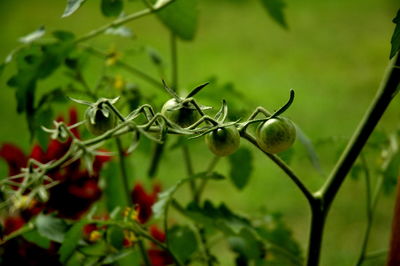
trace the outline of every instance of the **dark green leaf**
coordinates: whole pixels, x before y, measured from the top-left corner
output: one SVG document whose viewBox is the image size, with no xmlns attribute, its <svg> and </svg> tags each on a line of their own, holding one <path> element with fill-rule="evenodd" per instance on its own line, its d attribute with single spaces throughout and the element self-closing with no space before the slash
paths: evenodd
<svg viewBox="0 0 400 266">
<path fill-rule="evenodd" d="M 267 242 L 267 258 L 268 262 L 267 265 L 302 265 L 302 253 L 299 244 L 294 239 L 292 233 L 284 223 L 282 220 L 281 215 L 277 214 L 268 215 L 264 218 L 265 224 L 256 228 L 257 232 L 262 239 Z"/>
<path fill-rule="evenodd" d="M 121 0 L 101 0 L 101 10 L 103 15 L 107 17 L 114 17 L 120 15 L 123 9 L 123 1 Z"/>
<path fill-rule="evenodd" d="M 176 0 L 161 10 L 156 13 L 165 26 L 180 38 L 184 40 L 192 40 L 196 34 L 197 26 L 198 15 L 197 8 L 197 0 Z"/>
<path fill-rule="evenodd" d="M 67 4 L 62 16 L 62 17 L 66 17 L 72 14 L 80 8 L 81 6 L 86 0 L 67 0 Z"/>
<path fill-rule="evenodd" d="M 39 214 L 36 219 L 35 224 L 35 225 L 39 234 L 44 237 L 56 242 L 61 243 L 63 242 L 67 229 L 68 231 L 68 227 L 67 225 L 63 220 L 50 215 Z"/>
<path fill-rule="evenodd" d="M 391 45 L 390 58 L 394 57 L 396 53 L 400 50 L 400 9 L 399 9 L 396 16 L 393 20 L 393 23 L 397 24 L 396 25 L 396 26 L 391 39 Z"/>
<path fill-rule="evenodd" d="M 210 173 L 203 172 L 192 176 L 188 178 L 182 179 L 179 181 L 173 186 L 169 188 L 169 189 L 158 194 L 158 199 L 156 203 L 152 206 L 153 213 L 155 218 L 159 218 L 163 215 L 169 204 L 174 194 L 182 185 L 191 180 L 198 179 L 206 179 L 221 180 L 225 178 L 223 176 L 219 174 L 214 172 Z"/>
<path fill-rule="evenodd" d="M 19 41 L 22 43 L 26 43 L 24 44 L 30 43 L 36 40 L 41 38 L 45 33 L 45 28 L 46 27 L 42 26 L 38 28 L 38 29 L 31 33 L 27 35 L 20 38 Z"/>
<path fill-rule="evenodd" d="M 196 222 L 205 226 L 209 227 L 213 227 L 217 230 L 221 231 L 227 235 L 238 235 L 243 228 L 252 228 L 249 220 L 232 212 L 225 204 L 221 204 L 220 206 L 216 207 L 209 200 L 205 201 L 203 206 L 200 206 L 195 203 L 190 203 L 186 209 L 185 214 Z"/>
<path fill-rule="evenodd" d="M 53 111 L 49 106 L 45 106 L 47 107 L 42 108 L 36 112 L 35 111 L 34 122 L 35 134 L 36 138 L 38 141 L 40 146 L 45 150 L 47 146 L 49 141 L 49 134 L 42 129 L 41 126 L 43 126 L 47 128 L 50 128 L 52 124 L 53 120 L 52 121 L 53 115 Z"/>
<path fill-rule="evenodd" d="M 100 240 L 96 242 L 96 243 L 81 247 L 79 247 L 79 251 L 86 255 L 91 256 L 103 256 L 106 254 L 110 253 L 110 251 L 109 247 L 105 241 L 104 240 Z"/>
<path fill-rule="evenodd" d="M 114 226 L 107 229 L 107 240 L 109 244 L 110 244 L 118 250 L 122 249 L 123 247 L 124 233 L 122 228 L 120 227 Z"/>
<path fill-rule="evenodd" d="M 169 229 L 168 235 L 168 239 L 169 247 L 175 256 L 179 259 L 181 263 L 185 264 L 190 258 L 193 253 L 198 249 L 198 245 L 196 236 L 192 230 L 187 226 L 180 226 L 176 225 Z"/>
<path fill-rule="evenodd" d="M 228 157 L 230 164 L 230 176 L 231 180 L 236 187 L 241 190 L 247 185 L 253 169 L 252 161 L 253 159 L 252 154 L 250 150 L 242 147 L 238 149 L 235 153 Z"/>
<path fill-rule="evenodd" d="M 238 235 L 231 236 L 228 238 L 228 242 L 232 250 L 240 255 L 239 257 L 244 257 L 248 260 L 257 260 L 262 258 L 265 254 L 265 249 L 263 243 L 257 239 L 257 237 L 251 231 L 247 229 L 243 229 Z"/>
<path fill-rule="evenodd" d="M 50 241 L 49 239 L 42 236 L 37 232 L 39 231 L 33 230 L 35 231 L 30 231 L 23 234 L 23 236 L 26 240 L 35 244 L 45 249 L 48 249 L 50 246 Z"/>
<path fill-rule="evenodd" d="M 286 29 L 288 28 L 283 11 L 286 6 L 285 2 L 282 0 L 261 0 L 262 3 L 265 8 L 270 16 L 280 25 Z"/>
<path fill-rule="evenodd" d="M 63 241 L 61 246 L 58 252 L 59 252 L 60 256 L 60 260 L 62 263 L 66 263 L 66 262 L 70 257 L 73 253 L 78 245 L 80 239 L 81 239 L 83 232 L 83 228 L 87 222 L 86 220 L 80 220 L 80 221 L 74 224 L 68 231 L 65 235 L 64 241 Z"/>
</svg>

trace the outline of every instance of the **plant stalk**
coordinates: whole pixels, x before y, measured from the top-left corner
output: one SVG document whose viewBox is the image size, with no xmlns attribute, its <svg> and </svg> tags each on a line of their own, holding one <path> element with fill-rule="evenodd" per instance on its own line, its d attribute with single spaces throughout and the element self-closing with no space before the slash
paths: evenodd
<svg viewBox="0 0 400 266">
<path fill-rule="evenodd" d="M 312 212 L 312 220 L 309 241 L 307 264 L 309 266 L 315 266 L 319 265 L 320 249 L 321 249 L 324 225 L 329 209 L 337 193 L 351 168 L 386 109 L 399 90 L 400 78 L 400 60 L 398 54 L 392 59 L 387 72 L 376 95 L 364 117 L 361 121 L 352 138 L 349 142 L 327 180 L 320 190 L 315 193 L 315 197 L 321 199 L 317 205 L 317 207 L 311 204 Z"/>
</svg>

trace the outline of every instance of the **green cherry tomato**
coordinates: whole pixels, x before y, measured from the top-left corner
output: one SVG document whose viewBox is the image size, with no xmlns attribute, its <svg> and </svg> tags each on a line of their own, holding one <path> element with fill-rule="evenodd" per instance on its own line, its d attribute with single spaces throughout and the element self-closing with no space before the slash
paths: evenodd
<svg viewBox="0 0 400 266">
<path fill-rule="evenodd" d="M 273 154 L 281 152 L 286 150 L 291 147 L 295 140 L 296 136 L 296 130 L 294 124 L 289 119 L 285 118 L 273 118 L 261 124 L 257 128 L 256 133 L 256 137 L 258 145 L 266 152 Z"/>
<path fill-rule="evenodd" d="M 240 142 L 240 136 L 238 131 L 234 125 L 226 127 L 217 129 L 209 133 L 205 137 L 205 141 L 209 148 L 215 155 L 220 156 L 227 156 L 235 152 L 239 148 Z"/>
<path fill-rule="evenodd" d="M 173 109 L 179 104 L 175 98 L 172 98 L 165 103 L 162 108 L 161 113 L 165 116 L 171 121 L 180 126 L 184 128 L 188 127 L 200 119 L 200 115 L 198 111 L 194 107 L 191 103 L 187 103 L 185 108 L 185 106 L 184 106 L 178 109 Z"/>
<path fill-rule="evenodd" d="M 100 135 L 113 128 L 114 128 L 116 121 L 116 117 L 115 113 L 111 110 L 111 108 L 105 105 L 104 104 L 101 108 L 93 107 L 89 107 L 86 112 L 85 115 L 87 129 L 94 135 Z M 105 113 L 109 113 L 106 117 Z"/>
</svg>

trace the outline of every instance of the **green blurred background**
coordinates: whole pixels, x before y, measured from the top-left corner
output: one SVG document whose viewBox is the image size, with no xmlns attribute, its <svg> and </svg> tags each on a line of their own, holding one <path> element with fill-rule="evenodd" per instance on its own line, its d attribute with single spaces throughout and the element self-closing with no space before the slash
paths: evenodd
<svg viewBox="0 0 400 266">
<path fill-rule="evenodd" d="M 219 1 L 203 0 L 199 2 L 199 28 L 194 42 L 179 42 L 179 87 L 190 89 L 213 76 L 218 78 L 219 85 L 230 82 L 239 90 L 247 95 L 251 106 L 247 106 L 250 110 L 260 105 L 272 110 L 278 108 L 287 100 L 289 88 L 296 90 L 295 102 L 286 114 L 300 126 L 313 142 L 320 157 L 323 170 L 328 173 L 337 159 L 345 141 L 349 138 L 375 94 L 387 65 L 390 48 L 390 39 L 395 25 L 391 22 L 399 6 L 398 0 L 350 0 L 324 1 L 310 0 L 302 1 L 288 0 L 286 12 L 289 30 L 284 30 L 271 20 L 259 2 L 254 0 Z M 211 183 L 204 194 L 215 202 L 226 201 L 230 207 L 251 216 L 256 214 L 260 208 L 281 212 L 305 252 L 308 238 L 309 211 L 306 200 L 286 176 L 272 163 L 251 147 L 254 152 L 254 171 L 248 186 L 240 192 L 229 182 Z M 59 29 L 75 32 L 79 36 L 111 20 L 102 17 L 99 8 L 99 1 L 88 1 L 78 12 L 67 18 L 60 18 L 67 1 L 25 0 L 0 1 L 0 31 L 1 35 L 0 58 L 5 58 L 12 49 L 19 45 L 18 38 L 44 25 L 49 32 Z M 365 191 L 363 181 L 348 178 L 340 191 L 329 216 L 324 239 L 321 265 L 354 265 L 359 252 L 365 225 Z M 126 25 L 136 33 L 136 38 L 132 40 L 111 36 L 101 36 L 87 43 L 105 50 L 116 49 L 123 54 L 123 59 L 158 78 L 158 74 L 145 55 L 135 52 L 144 45 L 149 45 L 158 51 L 165 60 L 166 71 L 170 71 L 169 33 L 156 18 L 149 16 Z M 28 153 L 30 145 L 25 116 L 16 114 L 16 103 L 13 90 L 4 85 L 14 69 L 12 64 L 0 78 L 0 114 L 2 121 L 0 133 L 0 142 L 15 142 Z M 393 200 L 392 195 L 382 197 L 377 208 L 376 217 L 368 249 L 372 251 L 387 249 Z M 302 146 L 296 142 L 294 149 L 295 158 L 291 165 L 309 188 L 316 189 L 324 182 L 324 178 L 313 169 Z M 170 165 L 181 159 L 181 152 L 169 151 L 161 165 L 159 178 L 165 187 L 172 185 L 176 180 L 185 176 L 184 167 L 173 169 Z M 395 99 L 377 127 L 381 132 L 391 133 L 400 126 L 400 101 Z M 135 178 L 145 182 L 146 169 L 141 165 L 148 165 L 148 154 L 143 153 L 130 159 Z M 199 139 L 193 146 L 196 169 L 204 169 L 211 155 Z M 131 82 L 137 82 L 149 96 L 156 95 L 161 102 L 168 97 L 122 70 L 112 70 Z M 94 83 L 102 68 L 94 61 L 86 73 L 89 83 Z M 61 78 L 39 83 L 39 90 L 45 91 L 65 81 L 61 73 L 57 73 Z M 135 11 L 140 5 L 137 1 L 126 1 L 126 12 Z M 218 170 L 227 174 L 227 162 L 223 160 Z M 382 258 L 364 265 L 383 265 Z M 2 175 L 6 175 L 6 165 L 1 161 L 0 170 Z M 66 114 L 67 106 L 59 106 L 59 111 Z M 200 94 L 205 98 L 212 93 L 205 90 Z M 241 144 L 250 147 L 247 143 Z"/>
</svg>

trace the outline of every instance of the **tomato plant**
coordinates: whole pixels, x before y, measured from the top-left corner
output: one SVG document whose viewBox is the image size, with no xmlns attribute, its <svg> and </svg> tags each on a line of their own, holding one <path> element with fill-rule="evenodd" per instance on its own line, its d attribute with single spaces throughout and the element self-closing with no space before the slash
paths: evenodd
<svg viewBox="0 0 400 266">
<path fill-rule="evenodd" d="M 18 40 L 22 43 L 0 65 L 0 72 L 9 75 L 7 85 L 15 90 L 17 112 L 25 115 L 31 143 L 29 152 L 11 143 L 0 144 L 0 156 L 8 165 L 8 176 L 0 179 L 0 264 L 9 265 L 225 265 L 319 265 L 325 228 L 332 204 L 347 176 L 362 177 L 365 183 L 366 226 L 356 264 L 361 265 L 372 257 L 367 248 L 379 195 L 393 190 L 398 178 L 400 157 L 398 132 L 379 135 L 375 129 L 384 112 L 398 91 L 400 80 L 400 10 L 393 21 L 396 25 L 392 40 L 391 61 L 382 85 L 357 129 L 328 175 L 323 170 L 313 143 L 302 129 L 302 116 L 294 117 L 293 122 L 284 116 L 294 105 L 311 105 L 301 91 L 296 92 L 303 96 L 295 99 L 294 90 L 289 90 L 289 98 L 286 103 L 277 100 L 273 107 L 281 106 L 272 112 L 250 100 L 251 88 L 236 89 L 231 83 L 221 84 L 215 77 L 181 76 L 179 69 L 186 71 L 197 61 L 178 57 L 180 41 L 192 42 L 197 31 L 198 17 L 197 0 L 159 0 L 130 3 L 122 0 L 102 0 L 99 9 L 109 22 L 80 35 L 64 30 L 57 30 L 48 35 L 44 26 Z M 307 241 L 299 243 L 282 214 L 270 210 L 268 191 L 274 191 L 264 184 L 275 176 L 264 170 L 264 161 L 271 163 L 291 180 L 309 207 L 311 216 Z M 126 24 L 152 14 L 159 20 L 169 35 L 168 39 L 162 34 L 153 38 L 167 43 L 170 61 L 166 62 L 163 55 L 135 35 Z M 316 173 L 326 177 L 314 192 L 308 180 L 300 176 L 296 163 L 291 163 L 292 157 L 308 158 Z M 289 28 L 284 13 L 284 1 L 260 0 L 270 17 L 283 28 Z M 252 202 L 252 212 L 247 214 L 239 206 L 244 200 L 238 193 L 248 185 L 254 168 L 258 174 L 258 183 L 247 195 Z M 389 266 L 398 265 L 398 216 L 396 212 L 389 255 Z M 78 9 L 87 7 L 84 0 L 68 0 L 62 17 L 79 16 Z M 105 35 L 122 46 L 103 51 L 94 40 Z M 73 102 L 83 104 L 69 109 L 69 117 L 54 117 L 53 111 Z M 185 84 L 203 79 L 209 81 L 197 86 L 183 97 Z M 279 90 L 272 93 L 266 88 L 265 95 L 281 95 Z M 222 98 L 222 105 L 217 112 L 213 109 Z M 217 182 L 223 182 L 224 191 L 218 190 Z M 143 65 L 138 63 L 142 56 L 148 59 Z M 147 21 L 151 35 L 154 25 Z M 234 73 L 240 81 L 242 70 Z M 204 136 L 205 143 L 193 140 Z M 230 69 L 230 65 L 224 61 L 224 70 Z M 376 174 L 376 183 L 370 180 Z M 256 101 L 263 99 L 257 94 Z M 366 155 L 368 149 L 374 150 Z"/>
</svg>

